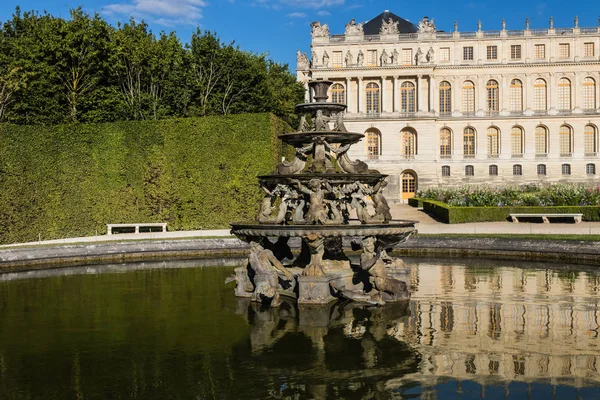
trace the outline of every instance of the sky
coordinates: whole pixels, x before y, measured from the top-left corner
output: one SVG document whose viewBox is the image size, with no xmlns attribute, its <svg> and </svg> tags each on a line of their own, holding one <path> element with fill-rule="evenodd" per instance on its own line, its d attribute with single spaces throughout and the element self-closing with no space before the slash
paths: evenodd
<svg viewBox="0 0 600 400">
<path fill-rule="evenodd" d="M 540 1 L 506 0 L 502 1 L 472 0 L 421 1 L 367 0 L 53 0 L 0 0 L 0 20 L 5 21 L 10 18 L 17 6 L 23 11 L 46 11 L 52 15 L 68 18 L 70 9 L 80 6 L 89 14 L 98 13 L 113 25 L 120 21 L 127 21 L 130 17 L 147 22 L 154 33 L 175 31 L 183 42 L 188 42 L 192 34 L 198 29 L 215 31 L 226 44 L 233 41 L 242 49 L 262 54 L 266 53 L 272 60 L 288 64 L 295 70 L 296 49 L 310 54 L 310 23 L 317 20 L 328 24 L 332 34 L 344 34 L 345 24 L 353 18 L 358 22 L 370 20 L 387 9 L 399 16 L 416 23 L 426 15 L 434 19 L 437 29 L 452 31 L 455 19 L 459 21 L 459 31 L 473 31 L 477 29 L 477 20 L 481 18 L 483 30 L 499 30 L 504 17 L 508 29 L 524 29 L 525 19 L 530 18 L 532 28 L 547 28 L 549 18 L 553 15 L 555 27 L 572 27 L 575 15 L 579 17 L 579 27 L 597 27 L 600 10 L 595 0 L 574 0 L 567 2 L 556 0 Z"/>
</svg>

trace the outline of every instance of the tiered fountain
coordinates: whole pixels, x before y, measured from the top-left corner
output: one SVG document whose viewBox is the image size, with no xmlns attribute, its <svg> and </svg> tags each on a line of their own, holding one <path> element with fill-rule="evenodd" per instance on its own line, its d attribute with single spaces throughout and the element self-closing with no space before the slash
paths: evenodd
<svg viewBox="0 0 600 400">
<path fill-rule="evenodd" d="M 363 139 L 364 134 L 347 132 L 343 118 L 346 105 L 327 102 L 327 92 L 332 81 L 313 81 L 308 84 L 314 93 L 315 102 L 296 105 L 296 112 L 301 116 L 298 132 L 280 135 L 282 141 L 294 147 L 296 155 L 293 161 L 282 161 L 274 174 L 257 177 L 266 194 L 255 223 L 232 223 L 232 233 L 251 244 L 251 251 L 247 266 L 237 268 L 232 280 L 236 280 L 236 296 L 245 297 L 274 306 L 280 305 L 280 295 L 296 298 L 299 304 L 326 304 L 340 297 L 363 302 L 380 304 L 410 299 L 410 289 L 407 285 L 407 271 L 402 261 L 391 257 L 387 252 L 395 245 L 406 240 L 415 230 L 415 221 L 392 220 L 388 204 L 383 195 L 386 176 L 368 168 L 367 164 L 358 160 L 352 161 L 347 154 L 349 147 Z M 343 238 L 356 239 L 351 243 L 362 250 L 359 263 L 352 264 L 344 253 Z M 302 244 L 300 254 L 295 258 L 288 244 L 289 238 L 301 238 Z"/>
</svg>

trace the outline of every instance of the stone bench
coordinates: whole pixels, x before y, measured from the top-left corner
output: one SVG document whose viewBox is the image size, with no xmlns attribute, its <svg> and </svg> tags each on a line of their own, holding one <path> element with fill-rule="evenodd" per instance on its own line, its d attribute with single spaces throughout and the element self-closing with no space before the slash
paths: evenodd
<svg viewBox="0 0 600 400">
<path fill-rule="evenodd" d="M 107 235 L 113 235 L 113 228 L 134 228 L 136 234 L 140 232 L 140 227 L 147 228 L 161 227 L 161 232 L 167 232 L 167 223 L 133 223 L 125 224 L 107 224 Z"/>
<path fill-rule="evenodd" d="M 544 223 L 550 223 L 549 218 L 573 218 L 576 224 L 582 222 L 582 214 L 574 213 L 550 213 L 546 214 L 542 213 L 533 213 L 529 214 L 525 213 L 520 213 L 518 214 L 510 214 L 513 223 L 518 223 L 520 218 L 541 218 Z"/>
</svg>

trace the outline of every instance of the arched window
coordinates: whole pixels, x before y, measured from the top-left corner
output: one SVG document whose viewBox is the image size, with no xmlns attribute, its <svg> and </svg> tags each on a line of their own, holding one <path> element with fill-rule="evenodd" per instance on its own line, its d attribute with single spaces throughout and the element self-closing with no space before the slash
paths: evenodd
<svg viewBox="0 0 600 400">
<path fill-rule="evenodd" d="M 380 89 L 378 84 L 372 82 L 367 84 L 366 89 L 366 114 L 378 114 L 380 111 Z"/>
<path fill-rule="evenodd" d="M 472 158 L 475 154 L 475 131 L 472 127 L 468 127 L 464 129 L 463 138 L 463 155 L 468 158 Z"/>
<path fill-rule="evenodd" d="M 492 176 L 497 176 L 498 174 L 498 169 L 497 165 L 490 165 L 489 168 L 489 175 Z"/>
<path fill-rule="evenodd" d="M 536 79 L 534 83 L 534 110 L 539 112 L 547 110 L 547 90 L 546 81 L 542 79 Z"/>
<path fill-rule="evenodd" d="M 523 111 L 523 91 L 522 82 L 517 79 L 512 79 L 510 86 L 510 111 L 517 113 Z"/>
<path fill-rule="evenodd" d="M 440 132 L 440 152 L 441 158 L 451 158 L 452 152 L 452 137 L 450 129 L 444 127 Z"/>
<path fill-rule="evenodd" d="M 561 168 L 562 174 L 563 175 L 571 175 L 571 165 L 569 164 L 562 164 Z"/>
<path fill-rule="evenodd" d="M 543 126 L 537 126 L 535 129 L 535 148 L 536 156 L 544 156 L 547 154 L 548 146 L 548 140 L 547 129 Z"/>
<path fill-rule="evenodd" d="M 523 153 L 523 131 L 521 127 L 516 126 L 511 129 L 511 153 L 512 157 L 522 157 Z"/>
<path fill-rule="evenodd" d="M 377 159 L 381 154 L 381 135 L 379 131 L 375 129 L 371 129 L 366 132 L 366 143 L 367 147 L 366 151 L 368 159 Z"/>
<path fill-rule="evenodd" d="M 544 164 L 538 164 L 537 167 L 537 175 L 541 176 L 545 176 L 546 174 L 546 165 Z"/>
<path fill-rule="evenodd" d="M 471 81 L 464 81 L 462 88 L 462 100 L 463 102 L 462 106 L 464 114 L 475 114 L 475 84 Z"/>
<path fill-rule="evenodd" d="M 589 164 L 586 164 L 586 174 L 591 175 L 595 175 L 596 173 L 596 171 L 595 164 L 591 163 L 587 163 Z"/>
<path fill-rule="evenodd" d="M 417 145 L 416 134 L 413 130 L 405 129 L 401 131 L 402 153 L 405 158 L 413 158 L 417 153 Z"/>
<path fill-rule="evenodd" d="M 451 113 L 451 87 L 450 83 L 446 81 L 442 81 L 439 86 L 439 113 Z"/>
<path fill-rule="evenodd" d="M 343 85 L 338 83 L 336 83 L 331 86 L 331 99 L 332 103 L 346 104 L 345 93 L 345 89 Z"/>
<path fill-rule="evenodd" d="M 494 112 L 494 113 L 499 111 L 499 91 L 498 82 L 494 80 L 489 80 L 486 85 L 487 97 L 487 108 L 488 112 Z"/>
<path fill-rule="evenodd" d="M 450 166 L 445 165 L 443 166 L 442 167 L 442 176 L 450 176 Z"/>
<path fill-rule="evenodd" d="M 513 175 L 517 176 L 521 176 L 522 174 L 522 166 L 518 164 L 514 164 L 516 165 L 513 165 Z"/>
<path fill-rule="evenodd" d="M 487 152 L 488 158 L 497 158 L 499 154 L 499 132 L 498 128 L 494 127 L 489 127 L 487 131 Z"/>
<path fill-rule="evenodd" d="M 570 127 L 566 125 L 562 125 L 559 130 L 559 134 L 560 154 L 561 157 L 570 157 L 572 152 L 572 131 Z"/>
<path fill-rule="evenodd" d="M 466 166 L 465 167 L 465 175 L 468 176 L 474 176 L 474 169 L 473 165 L 468 165 Z"/>
<path fill-rule="evenodd" d="M 590 77 L 586 77 L 583 81 L 583 110 L 594 110 L 596 107 L 596 89 L 595 80 Z"/>
<path fill-rule="evenodd" d="M 562 111 L 571 110 L 571 83 L 569 79 L 565 78 L 561 78 L 558 83 L 559 91 L 559 102 L 558 106 L 559 110 L 564 110 Z"/>
<path fill-rule="evenodd" d="M 415 104 L 415 85 L 410 82 L 403 82 L 401 85 L 401 113 L 413 113 L 416 111 Z"/>
<path fill-rule="evenodd" d="M 584 128 L 584 152 L 587 154 L 597 153 L 596 131 L 595 127 L 592 125 L 586 125 Z"/>
</svg>

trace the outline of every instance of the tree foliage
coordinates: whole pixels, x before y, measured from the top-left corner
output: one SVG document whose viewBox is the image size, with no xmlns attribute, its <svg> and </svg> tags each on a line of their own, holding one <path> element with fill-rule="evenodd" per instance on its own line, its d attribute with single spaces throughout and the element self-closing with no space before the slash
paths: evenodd
<svg viewBox="0 0 600 400">
<path fill-rule="evenodd" d="M 265 55 L 243 51 L 233 43 L 224 44 L 215 33 L 198 29 L 192 36 L 189 44 L 182 44 L 174 32 L 154 35 L 146 23 L 133 20 L 115 27 L 110 25 L 97 14 L 89 15 L 80 8 L 72 10 L 69 19 L 58 18 L 47 13 L 23 12 L 18 7 L 10 20 L 4 22 L 0 28 L 0 120 L 20 124 L 53 124 L 69 122 L 102 122 L 122 120 L 143 120 L 190 116 L 223 115 L 248 112 L 271 112 L 289 122 L 293 122 L 295 104 L 302 101 L 304 90 L 287 66 L 272 61 Z"/>
</svg>

